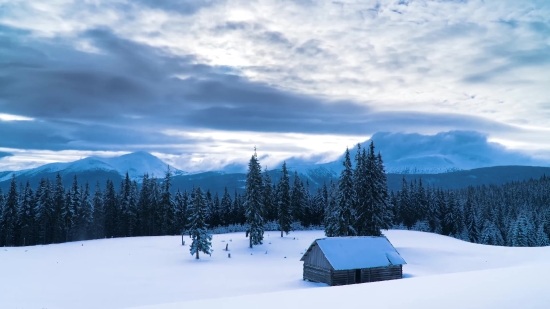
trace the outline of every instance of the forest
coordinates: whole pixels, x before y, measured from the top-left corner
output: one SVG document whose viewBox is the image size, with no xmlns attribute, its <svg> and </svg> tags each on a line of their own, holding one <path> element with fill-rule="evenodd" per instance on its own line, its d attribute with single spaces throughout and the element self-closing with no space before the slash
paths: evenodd
<svg viewBox="0 0 550 309">
<path fill-rule="evenodd" d="M 196 187 L 189 191 L 172 191 L 170 168 L 163 179 L 157 179 L 144 174 L 141 184 L 127 177 L 118 185 L 109 180 L 103 186 L 99 184 L 79 183 L 76 175 L 70 188 L 65 188 L 60 173 L 53 179 L 42 179 L 36 188 L 20 183 L 13 175 L 8 192 L 0 192 L 0 246 L 23 246 L 117 237 L 172 235 L 200 233 L 206 237 L 211 231 L 248 231 L 251 246 L 261 244 L 265 228 L 280 230 L 282 236 L 292 230 L 310 227 L 324 229 L 327 236 L 380 236 L 385 229 L 407 229 L 437 233 L 476 243 L 506 246 L 546 246 L 550 244 L 550 178 L 543 176 L 539 179 L 495 185 L 470 187 L 458 190 L 447 190 L 423 185 L 422 179 L 407 182 L 403 177 L 401 190 L 388 192 L 382 156 L 376 153 L 372 142 L 368 148 L 360 148 L 353 160 L 347 150 L 343 164 L 344 168 L 339 178 L 315 190 L 310 190 L 309 181 L 300 179 L 297 173 L 291 174 L 283 163 L 281 178 L 273 181 L 266 171 L 262 172 L 255 152 L 251 159 L 244 192 L 212 192 L 207 188 Z"/>
</svg>

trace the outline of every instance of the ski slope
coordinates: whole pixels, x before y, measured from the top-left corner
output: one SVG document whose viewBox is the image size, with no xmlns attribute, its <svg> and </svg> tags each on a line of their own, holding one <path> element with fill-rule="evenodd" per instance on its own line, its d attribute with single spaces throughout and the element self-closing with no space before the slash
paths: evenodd
<svg viewBox="0 0 550 309">
<path fill-rule="evenodd" d="M 189 253 L 189 239 L 185 236 L 186 246 L 181 246 L 181 236 L 149 237 L 108 239 L 52 245 L 0 249 L 0 308 L 48 309 L 97 308 L 173 309 L 180 308 L 290 308 L 302 307 L 329 308 L 355 307 L 367 303 L 387 308 L 548 308 L 550 303 L 550 247 L 536 248 L 513 248 L 478 245 L 430 233 L 391 230 L 384 233 L 408 264 L 403 266 L 405 279 L 340 287 L 328 287 L 322 284 L 303 281 L 301 255 L 313 240 L 324 236 L 322 231 L 293 232 L 281 239 L 278 232 L 266 232 L 264 244 L 249 250 L 244 233 L 214 235 L 212 256 L 203 256 L 197 261 Z M 225 245 L 228 244 L 232 258 L 227 257 Z"/>
</svg>

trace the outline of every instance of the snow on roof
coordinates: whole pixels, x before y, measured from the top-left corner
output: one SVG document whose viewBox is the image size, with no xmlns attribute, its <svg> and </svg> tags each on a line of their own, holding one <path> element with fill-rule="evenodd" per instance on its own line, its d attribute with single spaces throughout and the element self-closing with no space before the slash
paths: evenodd
<svg viewBox="0 0 550 309">
<path fill-rule="evenodd" d="M 331 237 L 318 239 L 314 241 L 301 260 L 301 262 L 316 243 L 324 253 L 329 262 L 335 270 L 357 269 L 388 266 L 393 265 L 402 265 L 406 263 L 386 237 L 373 237 L 366 236 L 362 237 Z"/>
</svg>

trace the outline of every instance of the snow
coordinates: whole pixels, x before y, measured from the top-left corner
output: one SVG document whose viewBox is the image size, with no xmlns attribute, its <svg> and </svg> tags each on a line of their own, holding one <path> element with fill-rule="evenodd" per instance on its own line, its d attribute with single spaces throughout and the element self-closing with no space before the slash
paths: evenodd
<svg viewBox="0 0 550 309">
<path fill-rule="evenodd" d="M 357 269 L 387 266 L 392 265 L 400 265 L 407 264 L 391 244 L 386 237 L 327 237 L 315 241 L 311 246 L 317 244 L 324 253 L 329 262 L 335 270 Z"/>
<path fill-rule="evenodd" d="M 214 235 L 212 256 L 202 255 L 199 261 L 189 254 L 189 238 L 185 236 L 186 246 L 181 246 L 181 236 L 149 237 L 107 239 L 42 246 L 0 248 L 0 308 L 51 309 L 80 308 L 131 308 L 138 309 L 213 308 L 293 308 L 301 306 L 324 308 L 353 308 L 367 299 L 375 306 L 386 308 L 546 308 L 550 302 L 547 280 L 550 276 L 550 247 L 534 248 L 517 248 L 488 246 L 469 243 L 443 236 L 420 232 L 391 230 L 384 233 L 408 264 L 403 266 L 405 279 L 340 287 L 328 287 L 322 284 L 303 281 L 301 256 L 313 241 L 324 236 L 322 231 L 293 232 L 281 239 L 278 232 L 266 232 L 264 244 L 249 249 L 244 233 Z M 224 249 L 229 244 L 230 259 Z"/>
<path fill-rule="evenodd" d="M 89 157 L 72 162 L 60 163 L 51 163 L 32 169 L 25 170 L 3 174 L 0 175 L 0 182 L 10 180 L 13 173 L 18 177 L 30 177 L 42 173 L 76 173 L 99 170 L 108 171 L 114 171 L 124 178 L 127 171 L 131 179 L 141 182 L 144 174 L 147 173 L 158 178 L 163 178 L 169 165 L 156 157 L 146 152 L 136 152 L 116 157 Z M 173 176 L 186 175 L 187 173 L 177 169 L 170 167 Z"/>
</svg>

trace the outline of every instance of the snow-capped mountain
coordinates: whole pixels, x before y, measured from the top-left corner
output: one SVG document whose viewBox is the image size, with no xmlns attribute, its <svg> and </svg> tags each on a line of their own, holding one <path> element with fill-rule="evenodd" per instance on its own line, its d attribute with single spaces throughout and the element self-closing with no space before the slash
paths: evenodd
<svg viewBox="0 0 550 309">
<path fill-rule="evenodd" d="M 452 131 L 429 135 L 379 132 L 375 134 L 368 140 L 360 144 L 367 148 L 372 140 L 375 145 L 375 152 L 381 151 L 387 173 L 399 174 L 436 174 L 496 166 L 508 166 L 512 165 L 529 166 L 550 166 L 550 162 L 536 159 L 520 152 L 508 149 L 501 145 L 488 140 L 487 136 L 477 132 L 465 131 Z M 315 164 L 310 161 L 297 158 L 291 158 L 286 160 L 289 170 L 294 170 L 307 175 L 328 174 L 339 175 L 343 168 L 344 150 L 338 159 L 331 162 L 320 164 Z M 357 145 L 349 149 L 352 162 L 357 152 Z"/>
<path fill-rule="evenodd" d="M 59 173 L 63 174 L 93 172 L 101 171 L 119 174 L 123 178 L 127 172 L 132 180 L 141 181 L 143 175 L 147 173 L 151 176 L 159 177 L 163 177 L 169 165 L 158 158 L 146 152 L 135 152 L 117 157 L 100 157 L 92 156 L 72 162 L 47 164 L 36 168 L 13 172 L 3 172 L 0 176 L 0 182 L 9 180 L 14 172 L 16 177 L 29 178 L 42 174 L 48 174 Z M 172 175 L 176 176 L 188 174 L 186 172 L 170 167 Z"/>
</svg>

